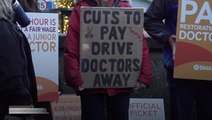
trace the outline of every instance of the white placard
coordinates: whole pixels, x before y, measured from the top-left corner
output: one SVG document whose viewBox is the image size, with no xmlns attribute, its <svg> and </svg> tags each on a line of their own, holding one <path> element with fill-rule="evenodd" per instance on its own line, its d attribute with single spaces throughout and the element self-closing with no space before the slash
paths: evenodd
<svg viewBox="0 0 212 120">
<path fill-rule="evenodd" d="M 145 99 L 141 98 L 143 99 L 137 98 L 130 98 L 129 115 L 129 120 L 165 120 L 164 106 L 163 99 Z"/>
<path fill-rule="evenodd" d="M 29 42 L 31 49 L 34 67 L 35 69 L 36 78 L 37 82 L 38 95 L 39 101 L 51 101 L 57 99 L 58 88 L 59 68 L 59 64 L 58 60 L 59 56 L 58 53 L 59 53 L 58 42 L 58 14 L 52 13 L 27 13 L 27 14 L 30 19 L 30 25 L 24 28 L 22 28 L 22 30 L 25 34 Z"/>
</svg>

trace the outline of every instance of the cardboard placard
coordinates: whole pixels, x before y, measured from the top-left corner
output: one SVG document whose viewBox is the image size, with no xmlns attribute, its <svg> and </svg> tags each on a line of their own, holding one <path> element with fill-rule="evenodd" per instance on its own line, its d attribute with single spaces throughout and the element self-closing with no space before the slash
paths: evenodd
<svg viewBox="0 0 212 120">
<path fill-rule="evenodd" d="M 134 87 L 141 69 L 142 59 L 142 51 L 143 47 L 142 43 L 143 27 L 143 8 L 132 8 L 100 7 L 81 7 L 80 26 L 80 69 L 82 78 L 84 82 L 83 87 L 86 88 L 121 88 Z"/>
<path fill-rule="evenodd" d="M 163 99 L 150 99 L 144 98 L 146 99 L 140 98 L 130 98 L 129 111 L 129 120 L 142 120 L 140 119 L 148 120 L 165 120 L 164 106 Z M 55 102 L 52 102 L 51 104 L 53 116 L 53 120 L 81 120 L 81 114 L 80 97 L 75 95 L 66 94 L 60 96 L 59 101 Z"/>
<path fill-rule="evenodd" d="M 81 111 L 80 98 L 79 96 L 67 94 L 68 95 L 62 95 L 60 96 L 58 101 L 56 102 L 52 102 L 51 105 L 52 110 L 53 120 L 81 120 Z"/>
</svg>

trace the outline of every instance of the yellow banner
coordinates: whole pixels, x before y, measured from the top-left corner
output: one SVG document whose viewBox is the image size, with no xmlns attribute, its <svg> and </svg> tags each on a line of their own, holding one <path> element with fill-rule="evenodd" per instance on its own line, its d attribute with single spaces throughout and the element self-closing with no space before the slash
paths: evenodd
<svg viewBox="0 0 212 120">
<path fill-rule="evenodd" d="M 211 5 L 212 7 L 212 1 L 210 0 L 179 0 L 178 9 L 177 35 L 176 51 L 175 60 L 174 77 L 177 78 L 193 79 L 202 80 L 212 80 L 212 10 Z"/>
</svg>

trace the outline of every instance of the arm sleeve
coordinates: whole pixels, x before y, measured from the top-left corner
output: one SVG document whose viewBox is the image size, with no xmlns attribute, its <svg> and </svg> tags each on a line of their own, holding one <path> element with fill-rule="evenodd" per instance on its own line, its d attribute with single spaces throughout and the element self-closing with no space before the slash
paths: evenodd
<svg viewBox="0 0 212 120">
<path fill-rule="evenodd" d="M 169 10 L 168 9 L 169 0 L 153 0 L 153 1 L 150 5 L 146 12 L 144 14 L 144 28 L 147 32 L 153 39 L 157 40 L 162 43 L 166 43 L 171 35 L 171 33 L 167 28 L 164 23 L 164 19 L 166 19 L 168 15 L 167 15 Z"/>
<path fill-rule="evenodd" d="M 69 21 L 69 25 L 67 34 L 66 38 L 66 42 L 64 52 L 64 73 L 66 81 L 67 84 L 73 88 L 76 89 L 81 85 L 83 84 L 83 80 L 81 78 L 79 64 L 79 52 L 80 30 L 80 25 L 79 21 L 80 17 L 79 15 L 80 9 L 80 5 L 79 5 L 75 7 L 72 12 Z"/>
<path fill-rule="evenodd" d="M 152 66 L 150 58 L 149 50 L 147 42 L 145 38 L 143 38 L 143 51 L 142 62 L 140 74 L 138 80 L 138 81 L 143 83 L 147 85 L 148 86 L 150 86 L 152 82 L 153 77 L 152 70 Z"/>
<path fill-rule="evenodd" d="M 1 29 L 4 29 L 2 30 L 0 30 L 0 36 L 2 37 L 0 41 L 0 82 L 7 84 L 9 84 L 11 85 L 6 87 L 10 88 L 8 87 L 12 88 L 12 85 L 15 85 L 15 83 L 24 81 L 23 80 L 23 74 L 24 62 L 25 62 L 22 55 L 21 54 L 21 48 L 20 43 L 16 40 L 14 40 L 18 38 L 15 38 L 14 32 L 10 32 L 14 29 L 12 28 L 8 28 L 8 26 L 1 26 Z M 2 87 L 4 87 L 3 85 Z M 11 84 L 12 83 L 14 84 Z"/>
</svg>

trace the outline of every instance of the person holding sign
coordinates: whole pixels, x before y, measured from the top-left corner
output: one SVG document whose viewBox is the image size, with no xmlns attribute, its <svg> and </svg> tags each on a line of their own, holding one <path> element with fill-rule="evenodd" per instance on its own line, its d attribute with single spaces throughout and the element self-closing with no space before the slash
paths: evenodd
<svg viewBox="0 0 212 120">
<path fill-rule="evenodd" d="M 15 23 L 16 22 L 24 23 L 19 25 L 27 26 L 29 24 L 25 18 L 28 18 L 23 11 L 21 6 L 12 0 L 0 0 L 0 38 L 1 36 L 0 43 L 0 97 L 1 95 L 0 102 L 0 120 L 3 120 L 9 112 L 9 106 L 15 106 L 13 107 L 22 106 L 26 106 L 30 107 L 37 103 L 37 93 L 35 76 L 31 54 L 30 47 L 28 43 L 27 39 L 25 35 Z M 16 13 L 16 17 L 14 17 L 15 15 Z M 19 21 L 15 21 L 18 19 Z M 22 116 L 26 117 L 25 115 Z"/>
<path fill-rule="evenodd" d="M 80 69 L 80 15 L 83 12 L 79 10 L 81 6 L 86 6 L 113 7 L 111 6 L 118 7 L 131 7 L 129 3 L 123 0 L 81 0 L 74 8 L 71 14 L 69 22 L 69 26 L 67 35 L 66 39 L 66 43 L 64 53 L 64 72 L 66 80 L 67 85 L 68 85 L 75 89 L 77 94 L 80 95 L 81 101 L 82 116 L 82 120 L 128 120 L 128 116 L 129 104 L 130 93 L 132 92 L 132 88 L 116 88 L 112 87 L 104 88 L 91 88 L 87 89 L 82 87 L 85 80 L 82 79 L 82 75 Z M 139 76 L 137 80 L 136 89 L 144 88 L 149 87 L 152 81 L 152 70 L 147 42 L 144 38 L 143 43 L 142 61 L 141 70 L 139 70 Z M 90 37 L 91 39 L 98 35 L 91 34 L 92 28 L 88 28 L 88 34 L 84 34 L 86 38 Z M 127 50 L 130 53 L 131 46 L 129 46 Z M 126 29 L 122 29 L 120 25 L 119 30 L 123 31 Z M 112 16 L 108 14 L 108 18 L 112 18 Z M 94 42 L 97 44 L 94 44 L 98 46 L 98 42 Z M 98 51 L 94 51 L 96 55 Z M 102 36 L 103 40 L 106 37 Z M 100 55 L 95 57 L 102 57 Z M 141 35 L 137 35 L 140 36 L 144 37 Z M 97 82 L 97 86 L 99 85 Z M 117 13 L 114 14 L 118 15 Z M 107 113 L 107 115 L 104 114 Z M 117 34 L 112 34 L 115 35 Z M 138 38 L 141 39 L 143 38 Z"/>
<path fill-rule="evenodd" d="M 153 1 L 144 15 L 144 27 L 151 37 L 156 40 L 160 42 L 163 46 L 163 62 L 164 66 L 167 70 L 167 79 L 169 87 L 170 97 L 171 116 L 170 120 L 195 120 L 211 120 L 212 111 L 210 110 L 212 107 L 212 82 L 208 81 L 198 80 L 193 80 L 179 79 L 173 78 L 173 74 L 175 54 L 176 31 L 177 23 L 178 0 L 153 0 Z M 183 11 L 189 15 L 193 14 L 195 10 L 191 10 L 197 8 L 197 6 L 192 6 L 193 4 L 189 6 L 189 11 Z M 192 2 L 188 0 L 187 2 L 189 3 Z M 195 49 L 194 52 L 195 55 Z M 185 50 L 186 52 L 186 47 Z M 196 119 L 195 118 L 196 115 Z"/>
</svg>

